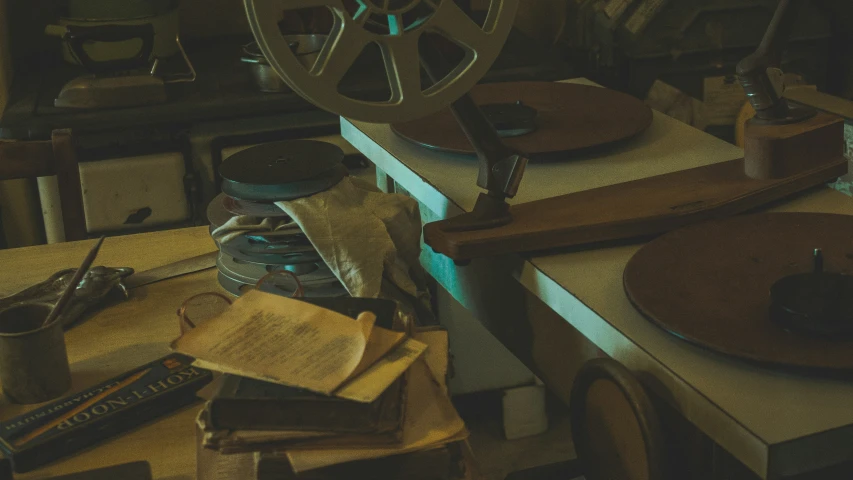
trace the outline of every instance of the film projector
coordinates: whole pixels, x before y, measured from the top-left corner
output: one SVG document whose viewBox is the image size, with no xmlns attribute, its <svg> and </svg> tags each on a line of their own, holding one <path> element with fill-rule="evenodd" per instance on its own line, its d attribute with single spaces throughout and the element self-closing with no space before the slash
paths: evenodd
<svg viewBox="0 0 853 480">
<path fill-rule="evenodd" d="M 484 189 L 471 212 L 424 226 L 424 240 L 432 249 L 462 264 L 477 257 L 537 251 L 639 237 L 659 236 L 639 251 L 624 271 L 625 292 L 638 310 L 652 322 L 679 337 L 703 347 L 761 364 L 827 373 L 853 370 L 853 265 L 853 218 L 841 215 L 803 214 L 740 214 L 836 179 L 847 172 L 847 161 L 843 156 L 843 118 L 787 103 L 777 80 L 783 47 L 795 21 L 800 0 L 782 0 L 758 50 L 738 65 L 738 76 L 756 113 L 745 129 L 745 158 L 512 206 L 505 201 L 516 193 L 528 161 L 571 161 L 572 153 L 628 141 L 652 124 L 652 112 L 637 99 L 606 89 L 581 85 L 531 82 L 476 85 L 497 57 L 513 23 L 519 0 L 491 0 L 483 25 L 476 23 L 452 0 L 359 0 L 355 9 L 346 7 L 342 0 L 288 0 L 286 8 L 326 7 L 333 13 L 335 25 L 312 68 L 303 67 L 278 29 L 283 2 L 244 0 L 250 26 L 269 64 L 294 91 L 319 107 L 353 120 L 391 124 L 396 135 L 427 148 L 476 156 L 480 164 L 476 184 Z M 381 53 L 391 97 L 380 102 L 347 97 L 338 91 L 341 80 L 367 45 L 375 45 Z M 441 36 L 464 52 L 459 61 L 450 61 L 427 34 Z"/>
</svg>

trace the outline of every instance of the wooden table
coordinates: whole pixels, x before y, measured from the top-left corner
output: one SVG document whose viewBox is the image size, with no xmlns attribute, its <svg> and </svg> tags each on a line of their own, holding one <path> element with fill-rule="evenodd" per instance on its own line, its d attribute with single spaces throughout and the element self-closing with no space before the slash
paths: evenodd
<svg viewBox="0 0 853 480">
<path fill-rule="evenodd" d="M 470 309 L 505 345 L 521 357 L 557 392 L 567 392 L 572 381 L 560 357 L 568 357 L 577 330 L 609 355 L 624 363 L 674 408 L 763 479 L 795 474 L 853 459 L 853 383 L 789 375 L 756 367 L 700 350 L 665 333 L 641 317 L 630 304 L 622 289 L 623 266 L 642 245 L 629 244 L 607 248 L 565 251 L 545 256 L 510 256 L 489 260 L 476 260 L 466 267 L 457 267 L 448 259 L 425 249 L 421 259 L 426 269 L 461 303 Z M 634 141 L 606 152 L 582 157 L 569 161 L 529 165 L 514 203 L 521 203 L 743 157 L 740 149 L 656 112 L 652 127 Z M 478 164 L 474 158 L 439 153 L 414 146 L 395 136 L 387 125 L 342 121 L 342 135 L 376 164 L 388 188 L 407 193 L 420 201 L 425 222 L 447 218 L 472 208 L 480 190 L 475 186 Z M 828 188 L 819 188 L 775 208 L 781 211 L 804 211 L 853 214 L 853 199 Z M 557 322 L 543 322 L 535 317 L 520 315 L 507 282 L 519 284 L 559 315 Z"/>
<path fill-rule="evenodd" d="M 67 332 L 66 340 L 75 392 L 168 354 L 168 344 L 179 335 L 176 311 L 184 299 L 192 294 L 219 289 L 213 269 L 133 289 L 129 300 L 101 310 Z M 155 479 L 190 480 L 195 478 L 195 417 L 202 406 L 200 402 L 95 447 L 16 478 L 41 478 L 138 460 L 149 460 Z M 206 226 L 163 232 L 108 238 L 101 249 L 96 265 L 132 267 L 140 271 L 212 251 L 216 249 Z M 78 266 L 92 245 L 92 240 L 0 251 L 0 259 L 4 272 L 0 282 L 0 294 L 6 295 L 43 280 L 60 269 Z M 11 405 L 3 398 L 0 408 L 0 417 L 4 420 L 29 410 L 34 407 Z"/>
</svg>

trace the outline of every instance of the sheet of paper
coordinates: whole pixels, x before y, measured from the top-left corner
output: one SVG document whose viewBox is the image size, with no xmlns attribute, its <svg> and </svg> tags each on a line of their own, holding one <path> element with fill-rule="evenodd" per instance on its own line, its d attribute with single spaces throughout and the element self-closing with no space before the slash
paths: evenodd
<svg viewBox="0 0 853 480">
<path fill-rule="evenodd" d="M 357 377 L 367 370 L 384 356 L 391 353 L 395 349 L 402 343 L 406 336 L 404 332 L 397 332 L 378 327 L 364 330 L 368 340 L 361 360 L 351 375 L 350 379 Z M 375 319 L 375 316 L 371 315 Z"/>
<path fill-rule="evenodd" d="M 367 342 L 363 335 L 363 325 L 346 316 L 300 301 L 252 290 L 243 295 L 226 311 L 185 334 L 172 344 L 173 349 L 202 361 L 217 370 L 302 388 L 329 395 L 353 373 L 362 358 Z"/>
<path fill-rule="evenodd" d="M 450 401 L 449 397 L 442 392 L 440 384 L 432 375 L 424 360 L 419 360 L 412 365 L 409 376 L 409 389 L 407 395 L 407 412 L 403 430 L 403 439 L 401 444 L 393 447 L 359 449 L 291 450 L 286 452 L 293 469 L 297 473 L 336 464 L 365 459 L 378 458 L 425 449 L 464 439 L 468 436 L 467 429 Z"/>
<path fill-rule="evenodd" d="M 369 403 L 375 400 L 398 378 L 411 367 L 427 348 L 427 345 L 408 337 L 393 350 L 374 363 L 360 375 L 348 381 L 332 394 L 338 397 L 363 403 Z"/>
<path fill-rule="evenodd" d="M 427 327 L 422 329 L 417 329 L 413 334 L 413 338 L 427 344 L 429 347 L 423 357 L 429 368 L 433 376 L 439 383 L 444 393 L 449 395 L 449 393 L 446 381 L 448 375 L 449 363 L 449 335 L 447 330 L 443 328 L 431 328 Z"/>
</svg>

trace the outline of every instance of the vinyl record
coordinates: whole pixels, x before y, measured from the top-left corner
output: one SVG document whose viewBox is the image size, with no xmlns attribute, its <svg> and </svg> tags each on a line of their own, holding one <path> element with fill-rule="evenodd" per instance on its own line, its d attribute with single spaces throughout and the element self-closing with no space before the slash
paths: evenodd
<svg viewBox="0 0 853 480">
<path fill-rule="evenodd" d="M 239 200 L 268 202 L 292 200 L 309 196 L 326 190 L 338 184 L 344 177 L 348 175 L 348 171 L 343 164 L 339 164 L 329 170 L 309 179 L 278 184 L 262 183 L 252 183 L 240 182 L 224 179 L 222 183 L 222 191 L 228 195 Z"/>
<path fill-rule="evenodd" d="M 773 321 L 771 315 L 771 290 L 781 279 L 813 271 L 814 249 L 821 248 L 824 272 L 853 275 L 853 216 L 815 213 L 769 213 L 743 216 L 700 224 L 671 232 L 647 244 L 634 255 L 624 270 L 624 287 L 629 299 L 642 314 L 656 325 L 679 338 L 709 350 L 769 366 L 819 373 L 848 373 L 853 371 L 853 340 L 842 338 L 822 338 L 792 331 Z"/>
<path fill-rule="evenodd" d="M 521 104 L 536 110 L 535 129 L 532 133 L 517 134 L 527 130 L 527 119 L 523 119 L 519 128 L 512 132 L 513 136 L 503 138 L 507 145 L 535 158 L 551 154 L 580 151 L 629 139 L 645 131 L 652 124 L 652 110 L 641 101 L 629 95 L 605 88 L 578 84 L 549 82 L 506 82 L 477 85 L 470 92 L 474 100 L 479 106 Z M 449 109 L 445 109 L 432 115 L 408 122 L 392 124 L 393 131 L 401 137 L 418 145 L 441 151 L 474 155 L 473 148 Z M 500 121 L 506 123 L 506 119 L 501 117 Z M 483 110 L 496 110 L 487 107 Z"/>
<path fill-rule="evenodd" d="M 267 218 L 277 218 L 288 217 L 287 213 L 273 203 L 255 202 L 246 200 L 242 200 L 231 197 L 221 193 L 223 208 L 234 215 L 249 216 Z"/>
</svg>

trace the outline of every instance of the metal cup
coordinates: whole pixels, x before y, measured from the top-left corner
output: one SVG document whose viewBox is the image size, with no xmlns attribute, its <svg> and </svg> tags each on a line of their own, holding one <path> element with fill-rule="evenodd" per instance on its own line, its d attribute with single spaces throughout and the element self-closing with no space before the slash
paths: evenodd
<svg viewBox="0 0 853 480">
<path fill-rule="evenodd" d="M 12 403 L 29 404 L 45 402 L 59 397 L 71 388 L 71 377 L 63 330 L 61 321 L 53 321 L 49 326 L 42 325 L 52 308 L 50 304 L 36 303 L 26 303 L 16 305 L 0 311 L 0 380 L 3 392 Z"/>
</svg>

